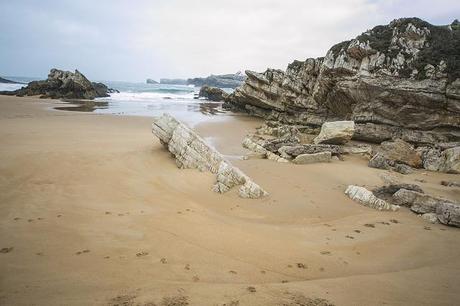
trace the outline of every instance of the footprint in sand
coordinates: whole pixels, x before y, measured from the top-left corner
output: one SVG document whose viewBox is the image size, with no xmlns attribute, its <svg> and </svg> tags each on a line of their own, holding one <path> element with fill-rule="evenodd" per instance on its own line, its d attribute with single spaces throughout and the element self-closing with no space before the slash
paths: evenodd
<svg viewBox="0 0 460 306">
<path fill-rule="evenodd" d="M 382 221 L 383 222 L 377 222 L 384 225 L 390 225 L 390 223 Z"/>
<path fill-rule="evenodd" d="M 33 220 L 35 219 L 29 219 L 26 221 L 31 222 L 35 221 Z"/>
<path fill-rule="evenodd" d="M 323 255 L 331 255 L 331 252 L 329 251 L 321 251 L 320 254 Z"/>
<path fill-rule="evenodd" d="M 40 217 L 38 218 L 36 219 L 38 220 L 42 220 L 44 219 Z"/>
<path fill-rule="evenodd" d="M 427 230 L 431 230 L 431 227 L 427 226 L 425 226 L 424 229 Z"/>
<path fill-rule="evenodd" d="M 58 218 L 62 217 L 62 214 L 58 214 L 57 217 Z"/>
<path fill-rule="evenodd" d="M 325 268 L 321 267 L 319 269 L 320 272 L 324 272 L 325 270 Z"/>
<path fill-rule="evenodd" d="M 233 270 L 230 270 L 229 273 L 233 274 L 237 274 L 237 272 Z"/>
<path fill-rule="evenodd" d="M 296 264 L 299 269 L 307 269 L 307 266 L 304 264 L 302 263 L 298 263 Z"/>
<path fill-rule="evenodd" d="M 86 253 L 89 253 L 91 251 L 89 249 L 85 249 L 81 251 L 78 251 L 74 254 L 79 255 Z"/>
<path fill-rule="evenodd" d="M 195 275 L 194 277 L 193 275 L 193 279 L 192 277 L 193 282 L 197 282 L 201 280 L 200 279 L 199 277 Z"/>
<path fill-rule="evenodd" d="M 266 274 L 266 271 L 265 270 L 261 270 L 260 273 L 265 274 Z"/>
<path fill-rule="evenodd" d="M 110 259 L 110 256 L 105 256 L 104 259 Z"/>
<path fill-rule="evenodd" d="M 162 264 L 167 264 L 167 259 L 165 258 L 161 258 L 160 261 Z"/>
<path fill-rule="evenodd" d="M 255 293 L 256 292 L 256 288 L 252 286 L 250 286 L 246 288 L 247 290 L 248 291 L 252 293 Z"/>
<path fill-rule="evenodd" d="M 354 237 L 349 235 L 344 236 L 349 239 L 354 239 Z"/>
<path fill-rule="evenodd" d="M 281 283 L 288 283 L 288 280 L 282 280 Z"/>
<path fill-rule="evenodd" d="M 8 253 L 12 251 L 13 249 L 13 247 L 7 247 L 9 248 L 4 248 L 0 249 L 0 253 Z"/>
<path fill-rule="evenodd" d="M 373 228 L 375 228 L 375 226 L 376 225 L 367 223 L 363 225 L 366 227 Z"/>
<path fill-rule="evenodd" d="M 191 269 L 190 264 L 186 264 L 184 267 L 185 270 L 190 270 Z"/>
<path fill-rule="evenodd" d="M 124 214 L 120 213 L 119 212 L 118 216 L 124 216 Z"/>
<path fill-rule="evenodd" d="M 396 224 L 400 222 L 399 221 L 395 219 L 390 219 L 389 221 L 392 223 Z"/>
<path fill-rule="evenodd" d="M 149 253 L 145 251 L 142 251 L 137 253 L 136 254 L 137 257 L 142 257 L 148 255 Z"/>
<path fill-rule="evenodd" d="M 354 232 L 358 233 L 362 233 L 361 232 L 360 230 L 354 230 Z"/>
<path fill-rule="evenodd" d="M 41 252 L 37 252 L 36 255 L 39 256 L 43 256 L 43 253 Z"/>
<path fill-rule="evenodd" d="M 106 215 L 108 215 L 113 214 L 109 211 L 106 211 L 105 214 Z"/>
<path fill-rule="evenodd" d="M 17 221 L 21 219 L 22 218 L 16 217 L 12 220 Z"/>
</svg>

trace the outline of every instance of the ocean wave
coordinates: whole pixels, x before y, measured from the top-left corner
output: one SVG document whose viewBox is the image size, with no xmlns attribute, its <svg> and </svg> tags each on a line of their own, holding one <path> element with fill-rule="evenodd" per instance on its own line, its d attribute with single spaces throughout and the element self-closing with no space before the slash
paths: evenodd
<svg viewBox="0 0 460 306">
<path fill-rule="evenodd" d="M 169 99 L 177 101 L 181 100 L 188 101 L 194 98 L 196 92 L 192 91 L 185 92 L 177 91 L 159 90 L 161 91 L 137 92 L 126 92 L 114 93 L 110 94 L 110 97 L 101 99 L 112 101 L 128 101 L 145 102 L 149 102 L 161 100 L 161 101 Z"/>
<path fill-rule="evenodd" d="M 0 91 L 13 91 L 22 88 L 24 86 L 26 86 L 26 84 L 22 84 L 8 83 L 0 83 Z"/>
</svg>

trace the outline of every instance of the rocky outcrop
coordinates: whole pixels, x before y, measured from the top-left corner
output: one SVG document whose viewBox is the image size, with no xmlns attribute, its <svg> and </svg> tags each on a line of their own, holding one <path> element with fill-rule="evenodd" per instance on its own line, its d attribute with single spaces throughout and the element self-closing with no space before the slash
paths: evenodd
<svg viewBox="0 0 460 306">
<path fill-rule="evenodd" d="M 412 211 L 420 214 L 431 213 L 435 213 L 438 206 L 443 203 L 451 203 L 450 201 L 422 193 L 412 190 L 402 189 L 393 194 L 393 198 L 395 203 L 402 206 L 408 206 Z"/>
<path fill-rule="evenodd" d="M 199 93 L 199 97 L 206 98 L 207 100 L 214 101 L 224 101 L 224 100 L 228 95 L 225 91 L 217 87 L 203 86 L 202 88 L 201 86 Z"/>
<path fill-rule="evenodd" d="M 397 140 L 383 142 L 377 151 L 381 156 L 395 164 L 400 163 L 408 165 L 412 167 L 419 168 L 422 164 L 422 160 L 419 153 L 415 150 L 413 146 L 406 142 L 400 139 L 395 139 Z"/>
<path fill-rule="evenodd" d="M 203 171 L 207 171 L 216 174 L 216 182 L 212 189 L 216 192 L 223 193 L 239 185 L 239 196 L 246 198 L 259 198 L 267 195 L 267 192 L 254 182 L 239 169 L 235 167 L 216 150 L 210 146 L 199 136 L 191 129 L 168 114 L 164 115 L 155 119 L 152 125 L 152 132 L 159 138 L 161 143 L 174 155 L 178 168 L 194 168 Z"/>
<path fill-rule="evenodd" d="M 19 82 L 17 82 L 2 78 L 1 76 L 0 78 L 0 83 L 13 84 L 22 84 Z"/>
<path fill-rule="evenodd" d="M 314 140 L 314 144 L 318 144 L 322 143 L 327 144 L 344 144 L 349 141 L 352 137 L 354 133 L 354 121 L 336 121 L 334 122 L 326 122 L 322 125 L 320 133 Z"/>
<path fill-rule="evenodd" d="M 193 85 L 198 87 L 207 86 L 222 88 L 235 88 L 239 86 L 243 83 L 246 78 L 247 77 L 240 72 L 234 74 L 212 75 L 206 77 L 200 78 L 178 79 L 166 79 L 164 78 L 160 79 L 160 84 L 185 85 Z"/>
<path fill-rule="evenodd" d="M 374 209 L 381 210 L 388 210 L 395 211 L 399 209 L 399 206 L 391 204 L 383 200 L 378 198 L 370 191 L 363 187 L 351 185 L 346 189 L 345 194 L 347 195 L 353 200 L 363 205 Z"/>
<path fill-rule="evenodd" d="M 51 69 L 47 79 L 42 81 L 34 81 L 29 83 L 28 86 L 22 88 L 15 91 L 4 92 L 0 92 L 2 94 L 24 96 L 33 96 L 38 95 L 42 98 L 50 98 L 55 99 L 59 98 L 74 99 L 93 99 L 97 97 L 107 97 L 110 92 L 115 91 L 110 89 L 105 85 L 101 83 L 92 83 L 82 74 L 77 70 L 73 73 L 68 71 L 64 71 L 56 69 Z"/>
<path fill-rule="evenodd" d="M 399 138 L 417 146 L 460 140 L 460 63 L 457 52 L 460 48 L 460 29 L 457 25 L 435 26 L 416 18 L 396 19 L 388 25 L 375 27 L 352 40 L 337 44 L 328 51 L 325 57 L 292 62 L 285 71 L 270 68 L 263 73 L 247 71 L 247 78 L 244 84 L 236 89 L 226 100 L 225 107 L 245 112 L 285 124 L 317 127 L 328 121 L 351 120 L 355 122 L 354 139 L 378 143 L 395 138 Z"/>
</svg>

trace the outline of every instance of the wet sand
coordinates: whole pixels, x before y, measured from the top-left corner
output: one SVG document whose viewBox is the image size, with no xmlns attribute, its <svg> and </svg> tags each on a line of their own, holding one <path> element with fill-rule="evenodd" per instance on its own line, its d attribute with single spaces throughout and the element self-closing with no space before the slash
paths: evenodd
<svg viewBox="0 0 460 306">
<path fill-rule="evenodd" d="M 244 135 L 258 125 L 259 121 L 246 117 L 235 117 L 223 122 L 198 124 L 195 129 L 270 193 L 269 197 L 258 200 L 241 199 L 233 192 L 222 195 L 211 192 L 214 176 L 199 171 L 177 169 L 173 159 L 150 133 L 151 118 L 114 116 L 50 110 L 54 101 L 0 96 L 0 283 L 0 305 L 188 305 L 305 305 L 316 305 L 314 298 L 325 299 L 336 305 L 456 305 L 460 299 L 460 229 L 430 224 L 403 207 L 399 212 L 380 212 L 363 207 L 348 199 L 343 193 L 348 183 L 371 187 L 383 185 L 381 175 L 387 171 L 368 168 L 366 160 L 360 157 L 346 157 L 346 161 L 298 166 L 265 160 L 240 160 L 235 157 L 246 153 L 240 144 Z M 400 180 L 420 184 L 427 192 L 459 200 L 460 188 L 440 186 L 440 180 L 458 180 L 460 176 L 422 171 L 409 175 L 389 174 Z"/>
</svg>

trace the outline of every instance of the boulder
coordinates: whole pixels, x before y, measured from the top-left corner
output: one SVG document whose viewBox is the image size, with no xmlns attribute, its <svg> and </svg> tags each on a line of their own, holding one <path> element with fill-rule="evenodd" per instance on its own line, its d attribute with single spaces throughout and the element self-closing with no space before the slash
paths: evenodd
<svg viewBox="0 0 460 306">
<path fill-rule="evenodd" d="M 202 87 L 201 87 L 199 92 L 199 96 L 211 101 L 224 101 L 228 94 L 223 90 L 216 87 L 204 86 Z"/>
<path fill-rule="evenodd" d="M 347 187 L 345 192 L 351 199 L 363 205 L 374 209 L 381 210 L 386 210 L 395 211 L 399 209 L 399 206 L 391 204 L 383 200 L 378 198 L 370 191 L 363 187 L 352 185 Z"/>
<path fill-rule="evenodd" d="M 413 170 L 410 166 L 403 164 L 399 164 L 399 163 L 394 166 L 393 170 L 397 172 L 405 175 L 410 174 L 414 172 Z"/>
<path fill-rule="evenodd" d="M 403 189 L 399 189 L 393 196 L 394 202 L 399 205 L 406 206 L 410 207 L 411 210 L 417 213 L 421 214 L 428 213 L 432 213 L 436 212 L 437 206 L 442 203 L 449 201 L 411 190 Z"/>
<path fill-rule="evenodd" d="M 460 205 L 451 203 L 449 203 L 443 202 L 445 203 L 441 203 L 437 206 L 436 213 L 437 217 L 442 224 L 458 227 L 460 227 Z"/>
<path fill-rule="evenodd" d="M 160 84 L 158 82 L 152 79 L 148 78 L 146 81 L 147 84 Z"/>
<path fill-rule="evenodd" d="M 424 192 L 420 186 L 414 184 L 396 183 L 389 183 L 387 185 L 373 189 L 372 191 L 375 196 L 388 202 L 393 202 L 393 195 L 398 191 L 401 189 L 409 190 L 418 192 L 423 194 Z"/>
<path fill-rule="evenodd" d="M 155 118 L 152 127 L 153 134 L 157 136 L 162 144 L 174 155 L 178 168 L 194 168 L 203 171 L 207 171 L 216 174 L 216 182 L 213 188 L 214 191 L 222 193 L 226 192 L 236 186 L 240 186 L 239 191 L 239 196 L 247 198 L 259 198 L 267 195 L 267 192 L 254 182 L 239 169 L 235 167 L 216 150 L 210 146 L 199 136 L 191 129 L 168 114 L 164 114 L 163 116 Z"/>
<path fill-rule="evenodd" d="M 419 153 L 415 150 L 413 146 L 406 142 L 400 139 L 395 139 L 397 140 L 383 142 L 377 150 L 381 155 L 387 159 L 395 162 L 405 164 L 415 168 L 421 167 L 422 161 Z"/>
<path fill-rule="evenodd" d="M 319 152 L 321 153 L 306 154 L 302 154 L 297 156 L 293 161 L 293 163 L 298 164 L 309 164 L 313 163 L 330 162 L 331 160 L 331 152 Z"/>
<path fill-rule="evenodd" d="M 326 122 L 322 125 L 320 133 L 314 140 L 314 144 L 318 144 L 322 143 L 327 144 L 344 144 L 349 141 L 352 137 L 354 132 L 355 125 L 353 121 L 336 121 L 334 122 Z"/>
<path fill-rule="evenodd" d="M 444 150 L 441 155 L 441 162 L 439 168 L 439 170 L 443 172 L 459 174 L 460 172 L 460 146 L 459 146 L 457 147 L 456 147 Z"/>
<path fill-rule="evenodd" d="M 290 161 L 273 153 L 264 148 L 261 144 L 264 140 L 253 135 L 252 137 L 248 136 L 243 139 L 242 146 L 247 149 L 255 153 L 260 154 L 265 158 L 279 162 L 288 162 Z"/>
<path fill-rule="evenodd" d="M 329 152 L 333 155 L 341 155 L 342 151 L 341 147 L 337 145 L 317 144 L 299 144 L 297 145 L 287 145 L 283 146 L 278 149 L 278 153 L 282 156 L 286 158 L 294 158 L 300 155 L 305 154 L 312 154 L 324 152 Z"/>
</svg>

